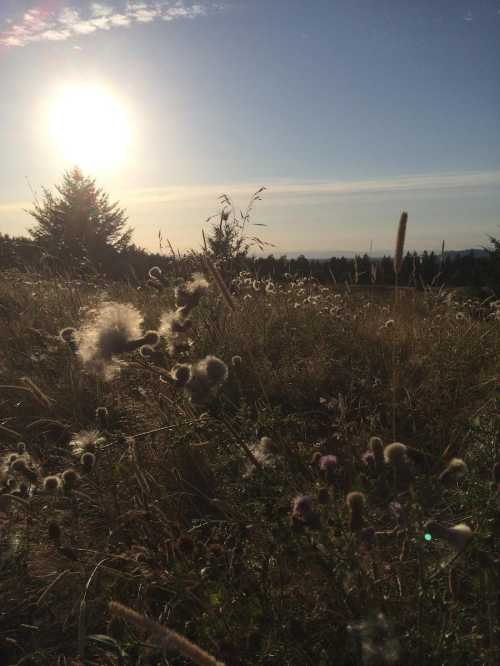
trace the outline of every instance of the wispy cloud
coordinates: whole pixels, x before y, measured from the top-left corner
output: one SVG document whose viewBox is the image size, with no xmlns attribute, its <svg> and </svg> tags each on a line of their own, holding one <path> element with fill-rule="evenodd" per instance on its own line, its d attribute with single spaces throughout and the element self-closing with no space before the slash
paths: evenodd
<svg viewBox="0 0 500 666">
<path fill-rule="evenodd" d="M 63 41 L 91 34 L 97 31 L 119 28 L 128 28 L 134 24 L 146 24 L 161 20 L 170 21 L 181 19 L 193 19 L 205 15 L 214 10 L 220 10 L 221 5 L 202 3 L 192 3 L 182 0 L 169 1 L 165 0 L 148 1 L 140 2 L 123 0 L 119 3 L 90 2 L 84 10 L 70 4 L 56 13 L 36 8 L 30 10 L 17 20 L 9 17 L 6 21 L 8 28 L 0 33 L 0 46 L 13 48 L 25 46 L 30 43 L 45 41 Z"/>
<path fill-rule="evenodd" d="M 301 196 L 332 196 L 374 194 L 390 195 L 391 194 L 406 193 L 410 195 L 421 192 L 445 192 L 449 195 L 500 187 L 500 171 L 484 171 L 480 172 L 425 174 L 373 180 L 366 180 L 315 182 L 269 182 L 266 198 L 275 196 L 282 198 Z M 230 195 L 239 196 L 248 196 L 251 192 L 256 191 L 261 184 L 257 183 L 231 184 L 161 187 L 134 189 L 122 194 L 123 199 L 130 203 L 140 204 L 167 203 L 206 198 L 215 198 L 225 192 Z"/>
</svg>

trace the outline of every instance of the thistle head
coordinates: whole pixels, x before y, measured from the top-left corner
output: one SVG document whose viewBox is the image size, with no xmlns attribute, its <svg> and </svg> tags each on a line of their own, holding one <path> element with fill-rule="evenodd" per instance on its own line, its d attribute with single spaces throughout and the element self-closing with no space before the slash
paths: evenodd
<svg viewBox="0 0 500 666">
<path fill-rule="evenodd" d="M 80 459 L 81 466 L 82 464 L 83 472 L 86 474 L 90 473 L 94 467 L 96 459 L 96 456 L 91 452 L 84 452 Z"/>
<path fill-rule="evenodd" d="M 76 329 L 72 327 L 67 327 L 62 329 L 59 333 L 59 337 L 63 342 L 69 346 L 72 351 L 77 351 Z"/>
<path fill-rule="evenodd" d="M 162 275 L 162 271 L 160 267 L 156 266 L 154 266 L 149 269 L 148 274 L 150 278 L 155 279 L 161 279 Z"/>
<path fill-rule="evenodd" d="M 384 463 L 384 448 L 383 443 L 381 438 L 375 436 L 370 438 L 369 443 L 369 449 L 373 454 L 375 467 L 378 473 L 383 469 Z"/>
<path fill-rule="evenodd" d="M 80 478 L 78 473 L 74 469 L 70 468 L 64 471 L 61 476 L 64 489 L 69 491 L 73 489 L 78 482 Z"/>
<path fill-rule="evenodd" d="M 209 284 L 202 274 L 197 273 L 193 275 L 193 279 L 188 282 L 185 282 L 176 287 L 175 292 L 175 301 L 177 306 L 188 308 L 190 310 L 197 306 L 202 297 L 208 292 Z"/>
<path fill-rule="evenodd" d="M 61 480 L 59 476 L 55 475 L 51 475 L 43 478 L 43 488 L 45 492 L 53 494 L 59 491 L 61 487 Z"/>
<path fill-rule="evenodd" d="M 160 336 L 158 332 L 153 330 L 148 330 L 144 335 L 141 341 L 144 344 L 154 348 L 159 344 L 160 340 Z"/>
<path fill-rule="evenodd" d="M 396 442 L 386 446 L 384 450 L 384 457 L 386 462 L 391 465 L 397 466 L 402 465 L 407 463 L 407 448 L 403 443 Z"/>
<path fill-rule="evenodd" d="M 99 426 L 104 429 L 108 426 L 108 418 L 109 414 L 107 408 L 103 406 L 97 407 L 95 412 L 96 420 Z"/>
<path fill-rule="evenodd" d="M 216 386 L 225 382 L 228 376 L 228 369 L 226 364 L 219 358 L 213 355 L 208 355 L 198 363 L 198 368 L 201 372 L 205 373 L 208 381 L 211 386 Z"/>
<path fill-rule="evenodd" d="M 444 540 L 457 552 L 461 552 L 465 547 L 473 535 L 471 528 L 464 523 L 460 523 L 450 528 L 448 528 L 434 521 L 430 521 L 426 524 L 424 529 L 434 537 L 435 536 Z"/>
<path fill-rule="evenodd" d="M 73 436 L 69 444 L 72 449 L 72 453 L 77 457 L 81 457 L 84 453 L 89 452 L 94 453 L 104 444 L 106 440 L 98 430 L 92 429 L 94 430 L 83 430 Z"/>
<path fill-rule="evenodd" d="M 177 364 L 172 367 L 170 374 L 176 386 L 181 387 L 185 386 L 190 379 L 191 371 L 191 366 L 188 364 Z"/>
<path fill-rule="evenodd" d="M 451 480 L 457 480 L 464 477 L 467 474 L 468 470 L 467 464 L 460 458 L 452 458 L 443 472 L 439 476 L 439 481 L 444 482 Z"/>
<path fill-rule="evenodd" d="M 349 512 L 349 527 L 351 532 L 359 532 L 363 527 L 364 523 L 363 514 L 365 502 L 365 497 L 363 493 L 356 491 L 351 491 L 346 498 L 346 502 Z"/>
</svg>

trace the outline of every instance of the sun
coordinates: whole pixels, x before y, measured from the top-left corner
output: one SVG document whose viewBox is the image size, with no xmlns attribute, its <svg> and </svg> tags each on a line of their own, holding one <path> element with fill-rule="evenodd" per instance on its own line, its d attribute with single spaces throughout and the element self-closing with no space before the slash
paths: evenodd
<svg viewBox="0 0 500 666">
<path fill-rule="evenodd" d="M 126 159 L 130 150 L 132 138 L 132 125 L 130 115 L 125 104 L 110 90 L 100 86 L 88 85 L 66 85 L 55 93 L 48 104 L 48 122 L 51 141 L 56 145 L 63 158 L 67 161 L 88 170 L 102 170 L 121 165 Z"/>
</svg>

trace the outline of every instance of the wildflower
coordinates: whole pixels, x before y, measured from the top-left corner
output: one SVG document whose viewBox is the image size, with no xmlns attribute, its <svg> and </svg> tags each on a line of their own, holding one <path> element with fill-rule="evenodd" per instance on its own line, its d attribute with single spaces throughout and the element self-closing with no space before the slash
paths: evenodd
<svg viewBox="0 0 500 666">
<path fill-rule="evenodd" d="M 296 526 L 302 526 L 306 525 L 312 527 L 317 526 L 318 520 L 318 516 L 314 510 L 314 499 L 312 496 L 304 495 L 299 495 L 294 498 L 292 502 L 292 520 Z"/>
<path fill-rule="evenodd" d="M 221 360 L 213 355 L 209 355 L 191 366 L 191 372 L 189 380 L 185 385 L 190 395 L 191 401 L 197 403 L 204 402 L 209 396 L 214 391 L 227 379 L 228 373 L 228 369 L 225 363 Z"/>
<path fill-rule="evenodd" d="M 150 278 L 160 280 L 162 276 L 162 272 L 161 268 L 157 266 L 154 266 L 149 269 L 148 274 Z"/>
<path fill-rule="evenodd" d="M 103 406 L 99 407 L 97 407 L 95 412 L 96 418 L 98 425 L 102 428 L 106 428 L 108 423 L 108 418 L 109 414 L 107 408 Z"/>
<path fill-rule="evenodd" d="M 463 550 L 472 536 L 472 530 L 464 523 L 460 523 L 450 528 L 447 528 L 435 521 L 429 521 L 425 527 L 426 532 L 429 532 L 433 537 L 435 536 L 448 542 L 455 551 L 460 552 Z"/>
<path fill-rule="evenodd" d="M 94 453 L 105 443 L 106 439 L 101 435 L 99 431 L 94 429 L 95 430 L 83 430 L 73 436 L 72 440 L 68 443 L 72 449 L 72 453 L 77 457 L 81 457 L 84 453 L 89 452 Z"/>
<path fill-rule="evenodd" d="M 93 452 L 88 451 L 83 454 L 80 459 L 83 469 L 83 473 L 90 473 L 95 465 L 96 458 Z"/>
<path fill-rule="evenodd" d="M 439 475 L 439 479 L 441 482 L 445 482 L 449 480 L 456 480 L 461 478 L 465 476 L 468 472 L 468 468 L 465 462 L 461 459 L 457 458 L 452 458 L 450 461 L 444 471 Z"/>
<path fill-rule="evenodd" d="M 58 491 L 61 487 L 61 480 L 59 476 L 55 475 L 44 477 L 43 482 L 43 488 L 46 492 L 50 493 L 54 493 Z"/>
<path fill-rule="evenodd" d="M 384 457 L 386 461 L 391 467 L 393 471 L 396 486 L 402 490 L 407 490 L 410 483 L 413 479 L 413 475 L 411 471 L 407 454 L 407 447 L 401 443 L 395 442 L 385 447 L 384 452 Z"/>
<path fill-rule="evenodd" d="M 349 527 L 351 532 L 359 532 L 362 528 L 364 523 L 363 514 L 365 499 L 363 493 L 353 491 L 348 494 L 346 498 L 346 504 L 349 510 Z"/>
<path fill-rule="evenodd" d="M 142 317 L 139 311 L 131 305 L 107 302 L 102 304 L 94 320 L 86 324 L 76 335 L 78 346 L 78 351 L 85 365 L 108 380 L 113 378 L 119 370 L 119 366 L 113 362 L 113 356 L 137 349 L 145 343 L 141 330 Z M 150 331 L 149 330 L 147 340 L 154 341 Z M 157 333 L 154 339 L 157 340 Z"/>
<path fill-rule="evenodd" d="M 31 482 L 34 483 L 37 481 L 38 477 L 37 471 L 28 465 L 26 459 L 22 458 L 17 458 L 10 464 L 10 469 L 14 472 L 18 473 L 24 477 Z"/>
<path fill-rule="evenodd" d="M 73 489 L 79 480 L 79 476 L 77 472 L 73 469 L 69 468 L 62 473 L 62 482 L 65 489 L 69 490 Z"/>
</svg>

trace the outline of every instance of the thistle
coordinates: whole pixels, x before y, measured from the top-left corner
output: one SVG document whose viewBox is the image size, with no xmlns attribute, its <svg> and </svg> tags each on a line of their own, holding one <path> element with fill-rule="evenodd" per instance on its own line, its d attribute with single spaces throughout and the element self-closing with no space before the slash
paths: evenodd
<svg viewBox="0 0 500 666">
<path fill-rule="evenodd" d="M 76 334 L 76 339 L 78 346 L 78 352 L 84 364 L 95 373 L 102 375 L 104 379 L 109 380 L 116 376 L 120 368 L 114 359 L 115 356 L 137 349 L 148 341 L 158 344 L 159 337 L 156 332 L 148 331 L 144 337 L 141 330 L 142 316 L 138 310 L 132 305 L 109 302 L 101 305 L 95 318 L 84 325 Z"/>
<path fill-rule="evenodd" d="M 309 524 L 313 518 L 314 514 L 314 499 L 312 496 L 304 495 L 298 495 L 292 501 L 292 519 L 295 524 Z"/>
<path fill-rule="evenodd" d="M 184 307 L 186 315 L 187 314 L 198 305 L 201 299 L 208 291 L 209 284 L 203 275 L 199 274 L 194 274 L 192 280 L 181 284 L 175 288 L 175 300 L 177 307 Z"/>
<path fill-rule="evenodd" d="M 403 490 L 407 490 L 413 478 L 413 476 L 407 455 L 407 447 L 401 443 L 395 442 L 385 447 L 384 452 L 385 461 L 390 465 L 393 471 L 395 484 L 398 489 Z"/>
<path fill-rule="evenodd" d="M 439 476 L 439 480 L 442 482 L 446 482 L 452 480 L 457 480 L 465 476 L 468 472 L 468 468 L 465 462 L 461 459 L 457 458 L 452 458 L 449 462 L 447 466 L 443 472 Z"/>
<path fill-rule="evenodd" d="M 78 482 L 80 478 L 75 469 L 69 468 L 63 472 L 61 476 L 64 489 L 68 491 L 72 490 Z"/>
<path fill-rule="evenodd" d="M 460 552 L 463 550 L 473 535 L 471 528 L 464 523 L 460 523 L 450 528 L 448 528 L 434 521 L 429 521 L 425 526 L 425 530 L 431 534 L 448 542 L 455 551 Z"/>
<path fill-rule="evenodd" d="M 96 456 L 91 452 L 84 452 L 80 459 L 81 466 L 82 464 L 83 472 L 86 474 L 90 473 L 93 469 L 96 461 Z"/>
<path fill-rule="evenodd" d="M 353 491 L 348 494 L 345 501 L 349 511 L 349 528 L 351 532 L 360 532 L 364 525 L 364 521 L 363 514 L 365 502 L 365 497 L 362 492 Z"/>
<path fill-rule="evenodd" d="M 102 436 L 98 430 L 92 429 L 94 430 L 83 430 L 76 434 L 74 434 L 69 444 L 72 450 L 73 455 L 79 458 L 85 453 L 88 452 L 94 453 L 106 442 L 106 438 Z"/>
<path fill-rule="evenodd" d="M 59 332 L 59 337 L 75 354 L 78 350 L 78 347 L 76 339 L 76 329 L 71 327 L 66 327 Z"/>
<path fill-rule="evenodd" d="M 107 408 L 103 406 L 96 408 L 95 414 L 97 423 L 99 427 L 103 429 L 107 428 L 108 424 L 108 418 L 109 414 Z"/>
<path fill-rule="evenodd" d="M 61 480 L 59 476 L 55 475 L 51 475 L 43 478 L 43 489 L 47 492 L 53 494 L 60 490 L 61 486 Z"/>
</svg>

